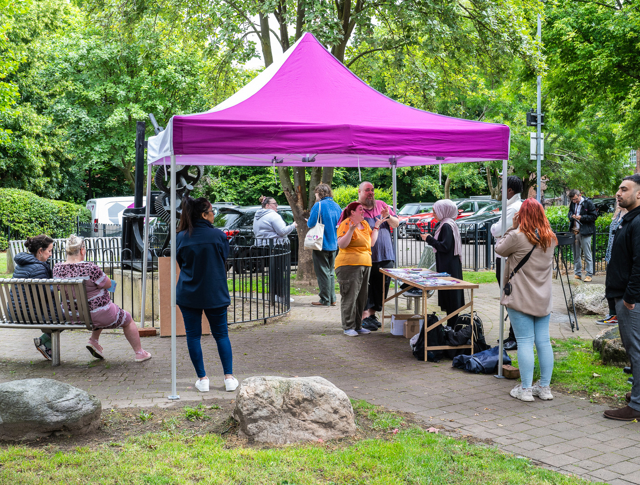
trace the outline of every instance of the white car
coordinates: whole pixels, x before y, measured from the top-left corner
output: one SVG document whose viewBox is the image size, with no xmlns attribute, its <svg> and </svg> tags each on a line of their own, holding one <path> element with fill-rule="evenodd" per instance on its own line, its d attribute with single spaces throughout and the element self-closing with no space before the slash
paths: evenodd
<svg viewBox="0 0 640 485">
<path fill-rule="evenodd" d="M 86 207 L 91 213 L 91 220 L 93 224 L 122 224 L 122 217 L 124 210 L 134 203 L 134 196 L 129 196 L 127 197 L 115 197 L 92 199 L 86 202 Z M 143 197 L 143 207 L 146 201 L 146 197 Z"/>
</svg>

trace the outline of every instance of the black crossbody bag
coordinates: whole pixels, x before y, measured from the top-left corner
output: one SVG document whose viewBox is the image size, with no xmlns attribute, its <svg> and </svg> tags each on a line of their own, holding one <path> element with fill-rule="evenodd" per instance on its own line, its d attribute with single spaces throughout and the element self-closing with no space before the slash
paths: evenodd
<svg viewBox="0 0 640 485">
<path fill-rule="evenodd" d="M 528 254 L 519 262 L 515 269 L 511 272 L 505 285 L 503 289 L 506 296 L 511 295 L 512 291 L 512 286 L 510 282 L 514 276 L 524 265 L 528 260 L 538 244 L 532 246 L 532 248 Z"/>
</svg>

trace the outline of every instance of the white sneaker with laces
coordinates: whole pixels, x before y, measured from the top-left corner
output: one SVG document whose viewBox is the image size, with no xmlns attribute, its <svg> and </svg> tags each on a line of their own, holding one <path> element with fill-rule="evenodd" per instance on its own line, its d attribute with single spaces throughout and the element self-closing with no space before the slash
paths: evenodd
<svg viewBox="0 0 640 485">
<path fill-rule="evenodd" d="M 510 396 L 525 402 L 534 402 L 535 400 L 532 393 L 532 388 L 522 388 L 522 384 L 518 384 L 517 386 L 513 388 L 510 392 Z"/>
<path fill-rule="evenodd" d="M 357 337 L 358 336 L 358 332 L 352 329 L 348 329 L 350 330 L 345 330 L 344 333 L 345 336 L 353 337 Z"/>
<path fill-rule="evenodd" d="M 238 380 L 234 377 L 230 377 L 232 378 L 224 379 L 225 388 L 227 392 L 231 392 L 236 390 L 239 384 Z"/>
<path fill-rule="evenodd" d="M 543 400 L 552 400 L 553 396 L 550 390 L 550 386 L 540 386 L 538 382 L 533 385 L 532 391 L 532 395 L 537 397 Z"/>
<path fill-rule="evenodd" d="M 371 332 L 371 331 L 364 328 L 360 328 L 362 329 L 355 331 L 359 334 L 363 335 L 370 334 Z"/>
<path fill-rule="evenodd" d="M 208 392 L 209 390 L 209 379 L 207 378 L 205 379 L 198 379 L 195 384 L 195 387 L 201 392 Z"/>
</svg>

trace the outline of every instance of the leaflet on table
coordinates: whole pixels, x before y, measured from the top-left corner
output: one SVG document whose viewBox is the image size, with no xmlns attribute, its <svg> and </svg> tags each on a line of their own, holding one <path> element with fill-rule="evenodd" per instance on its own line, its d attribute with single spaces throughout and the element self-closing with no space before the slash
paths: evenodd
<svg viewBox="0 0 640 485">
<path fill-rule="evenodd" d="M 451 274 L 444 272 L 437 273 L 427 269 L 415 268 L 394 268 L 392 269 L 387 269 L 388 272 L 396 276 L 408 278 L 413 279 L 411 278 L 416 276 L 423 277 L 429 277 L 433 278 L 438 277 L 449 277 Z"/>
</svg>

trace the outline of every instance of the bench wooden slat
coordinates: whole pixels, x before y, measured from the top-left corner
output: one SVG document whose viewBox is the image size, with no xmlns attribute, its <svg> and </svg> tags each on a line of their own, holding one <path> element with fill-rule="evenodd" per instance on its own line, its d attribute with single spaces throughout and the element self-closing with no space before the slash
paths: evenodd
<svg viewBox="0 0 640 485">
<path fill-rule="evenodd" d="M 48 324 L 49 319 L 47 313 L 47 308 L 43 307 L 44 302 L 42 290 L 43 285 L 36 283 L 34 287 L 29 292 L 31 296 L 32 306 L 30 305 L 31 308 L 36 308 L 33 312 L 35 319 L 40 322 L 47 322 Z"/>
<path fill-rule="evenodd" d="M 66 313 L 63 302 L 61 296 L 61 290 L 59 284 L 54 287 L 53 297 L 56 305 L 56 308 L 60 311 L 59 315 L 60 323 L 63 324 L 69 322 Z"/>
<path fill-rule="evenodd" d="M 13 316 L 9 314 L 9 310 L 6 298 L 5 297 L 5 291 L 7 291 L 7 286 L 2 285 L 4 286 L 0 286 L 0 320 L 4 322 L 5 321 L 9 321 L 13 320 Z"/>
</svg>

